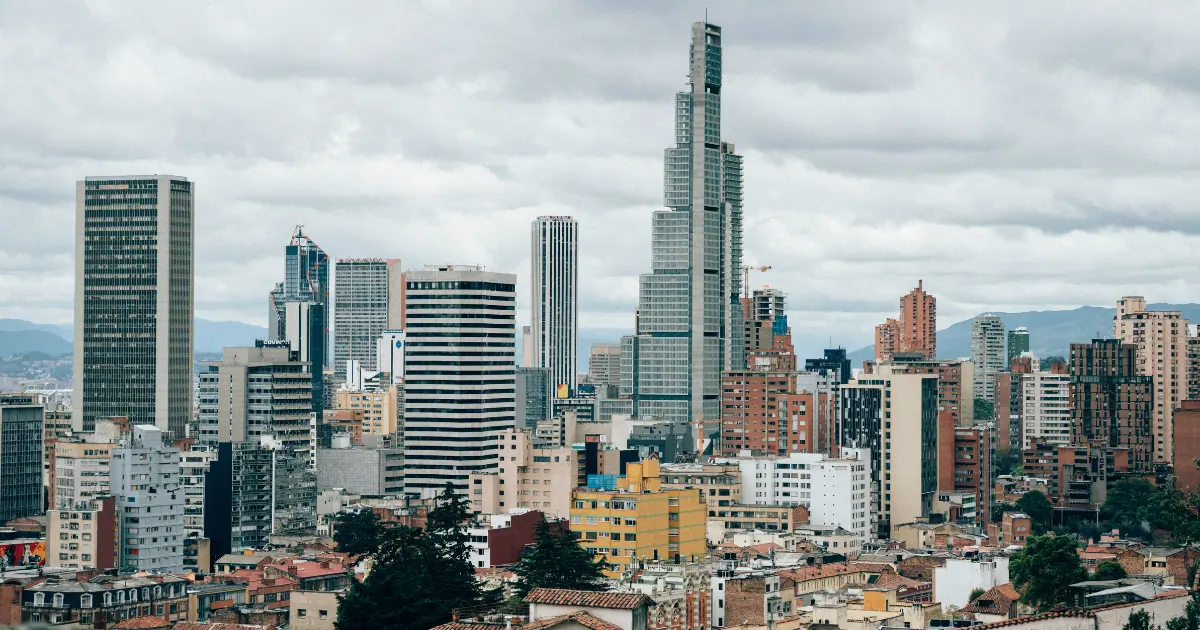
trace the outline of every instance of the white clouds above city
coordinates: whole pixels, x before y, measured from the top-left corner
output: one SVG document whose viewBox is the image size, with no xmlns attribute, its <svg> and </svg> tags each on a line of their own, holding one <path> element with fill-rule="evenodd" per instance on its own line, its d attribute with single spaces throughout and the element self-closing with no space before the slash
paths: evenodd
<svg viewBox="0 0 1200 630">
<path fill-rule="evenodd" d="M 413 267 L 436 263 L 478 263 L 528 279 L 530 221 L 538 215 L 572 214 L 581 221 L 581 327 L 615 335 L 632 330 L 638 274 L 649 270 L 650 213 L 662 205 L 662 150 L 673 143 L 673 94 L 685 85 L 690 23 L 705 17 L 724 27 L 723 135 L 746 156 L 746 262 L 774 266 L 751 280 L 786 290 L 798 347 L 869 344 L 872 325 L 895 311 L 898 298 L 923 277 L 945 325 L 985 310 L 1015 311 L 1112 304 L 1123 293 L 1145 294 L 1152 302 L 1198 302 L 1188 273 L 1200 266 L 1200 25 L 1200 4 L 1045 4 L 714 2 L 528 2 L 239 3 L 63 2 L 3 4 L 0 21 L 0 316 L 68 323 L 72 313 L 74 182 L 88 175 L 171 173 L 197 182 L 197 315 L 265 324 L 267 291 L 283 274 L 283 248 L 297 223 L 334 257 L 387 256 Z"/>
</svg>

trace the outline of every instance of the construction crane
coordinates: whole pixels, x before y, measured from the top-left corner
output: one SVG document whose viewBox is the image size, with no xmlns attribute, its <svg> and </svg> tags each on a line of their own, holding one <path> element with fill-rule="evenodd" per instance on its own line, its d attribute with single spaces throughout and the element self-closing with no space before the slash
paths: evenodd
<svg viewBox="0 0 1200 630">
<path fill-rule="evenodd" d="M 749 298 L 749 279 L 750 271 L 757 271 L 764 272 L 772 269 L 771 265 L 761 266 L 743 265 L 742 269 L 744 277 L 743 286 L 744 296 L 745 300 Z"/>
</svg>

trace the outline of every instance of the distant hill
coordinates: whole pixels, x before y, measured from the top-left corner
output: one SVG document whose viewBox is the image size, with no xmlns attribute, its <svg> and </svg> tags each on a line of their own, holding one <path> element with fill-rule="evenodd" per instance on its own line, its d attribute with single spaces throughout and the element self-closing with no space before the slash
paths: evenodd
<svg viewBox="0 0 1200 630">
<path fill-rule="evenodd" d="M 1069 310 L 1010 313 L 992 312 L 1003 320 L 1006 330 L 1022 326 L 1030 331 L 1031 352 L 1040 357 L 1055 355 L 1068 356 L 1070 343 L 1086 342 L 1098 336 L 1103 337 L 1111 336 L 1116 308 L 1085 306 Z M 938 332 L 938 358 L 949 358 L 969 357 L 971 353 L 971 331 L 973 318 L 958 322 Z M 1200 323 L 1200 304 L 1153 304 L 1149 308 L 1153 310 L 1178 310 L 1190 323 Z M 849 354 L 854 366 L 861 366 L 862 361 L 874 357 L 874 348 L 872 344 Z"/>
<path fill-rule="evenodd" d="M 27 352 L 42 352 L 52 357 L 72 353 L 72 326 L 41 324 L 20 319 L 0 318 L 0 357 Z M 195 352 L 200 353 L 219 353 L 223 347 L 253 345 L 254 341 L 266 337 L 266 328 L 238 322 L 212 321 L 201 318 L 195 318 Z"/>
<path fill-rule="evenodd" d="M 55 358 L 72 352 L 72 343 L 54 333 L 44 330 L 29 329 L 25 330 L 0 330 L 0 357 L 6 357 L 18 354 L 42 353 L 49 358 Z"/>
</svg>

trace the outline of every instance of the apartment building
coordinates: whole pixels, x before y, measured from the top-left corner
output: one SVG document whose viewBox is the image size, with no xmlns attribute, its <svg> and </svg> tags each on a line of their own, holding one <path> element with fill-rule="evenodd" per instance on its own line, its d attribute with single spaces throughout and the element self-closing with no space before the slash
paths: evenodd
<svg viewBox="0 0 1200 630">
<path fill-rule="evenodd" d="M 1188 395 L 1188 323 L 1179 311 L 1150 311 L 1143 296 L 1126 296 L 1118 300 L 1114 324 L 1114 337 L 1127 344 L 1137 345 L 1137 374 L 1152 378 L 1153 417 L 1153 463 L 1169 463 L 1173 461 L 1172 446 L 1173 412 Z"/>
</svg>

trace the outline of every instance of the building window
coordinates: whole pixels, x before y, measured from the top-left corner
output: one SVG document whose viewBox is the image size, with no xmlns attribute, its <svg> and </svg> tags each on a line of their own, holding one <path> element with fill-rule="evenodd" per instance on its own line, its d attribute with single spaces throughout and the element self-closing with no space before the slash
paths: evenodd
<svg viewBox="0 0 1200 630">
<path fill-rule="evenodd" d="M 34 606 L 40 606 L 44 605 L 45 594 L 39 592 L 34 594 L 34 598 L 33 600 Z"/>
<path fill-rule="evenodd" d="M 298 609 L 298 617 L 303 618 L 307 616 L 307 610 L 305 609 Z"/>
<path fill-rule="evenodd" d="M 89 594 L 85 594 L 81 596 L 80 603 L 80 607 L 84 609 L 92 608 L 92 596 Z"/>
<path fill-rule="evenodd" d="M 62 607 L 63 603 L 64 597 L 62 593 L 55 593 L 53 596 L 53 607 Z"/>
<path fill-rule="evenodd" d="M 319 610 L 319 618 L 322 619 L 327 619 L 328 615 L 328 611 L 326 610 Z"/>
</svg>

